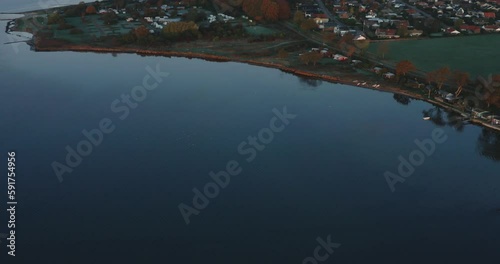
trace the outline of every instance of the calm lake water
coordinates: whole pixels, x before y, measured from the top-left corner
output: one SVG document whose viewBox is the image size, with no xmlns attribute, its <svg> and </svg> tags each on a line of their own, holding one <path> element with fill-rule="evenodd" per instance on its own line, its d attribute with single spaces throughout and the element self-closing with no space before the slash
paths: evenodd
<svg viewBox="0 0 500 264">
<path fill-rule="evenodd" d="M 236 63 L 217 63 L 192 59 L 66 52 L 34 53 L 24 44 L 18 46 L 17 54 L 1 32 L 0 89 L 0 152 L 3 162 L 0 166 L 4 172 L 2 182 L 6 181 L 6 151 L 15 149 L 17 158 L 17 193 L 16 258 L 23 263 L 300 263 L 307 257 L 313 257 L 319 238 L 341 244 L 324 263 L 497 263 L 500 258 L 500 191 L 499 137 L 475 126 L 467 125 L 461 131 L 422 120 L 422 111 L 434 108 L 426 102 L 412 101 L 406 105 L 397 102 L 392 94 L 345 86 L 306 80 L 279 71 Z M 200 188 L 212 181 L 208 172 L 224 170 L 230 160 L 238 161 L 243 170 L 198 214 L 191 217 L 187 226 L 177 206 L 181 203 L 192 205 L 193 188 Z M 97 128 L 102 118 L 109 118 L 115 127 L 89 155 L 60 183 L 51 166 L 54 161 L 63 163 L 69 146 L 74 149 L 83 138 L 82 131 Z M 408 157 L 417 147 L 413 140 L 429 139 L 436 128 L 442 129 L 447 139 L 402 183 L 397 184 L 395 192 L 391 191 L 384 177 L 386 171 L 397 172 L 398 156 Z M 112 102 L 142 83 L 147 67 L 156 68 L 171 74 L 123 119 L 110 108 Z M 276 109 L 283 110 L 296 115 L 250 163 L 238 151 L 239 144 L 268 126 Z M 6 211 L 1 209 L 0 233 L 7 233 Z M 6 240 L 2 239 L 0 258 L 7 258 Z M 5 206 L 7 188 L 2 184 L 1 204 Z"/>
</svg>

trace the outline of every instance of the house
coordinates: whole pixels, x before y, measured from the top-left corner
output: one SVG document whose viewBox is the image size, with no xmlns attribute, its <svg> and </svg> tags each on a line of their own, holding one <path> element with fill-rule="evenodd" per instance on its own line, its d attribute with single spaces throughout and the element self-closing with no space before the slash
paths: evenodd
<svg viewBox="0 0 500 264">
<path fill-rule="evenodd" d="M 314 20 L 317 24 L 321 24 L 329 22 L 329 19 L 327 15 L 322 13 L 320 14 L 313 14 L 312 16 Z"/>
<path fill-rule="evenodd" d="M 484 12 L 483 15 L 484 18 L 491 18 L 495 19 L 496 18 L 496 14 L 493 12 Z"/>
<path fill-rule="evenodd" d="M 396 29 L 382 29 L 378 28 L 375 32 L 375 35 L 379 38 L 399 38 L 399 35 L 396 35 Z"/>
<path fill-rule="evenodd" d="M 399 29 L 400 28 L 408 28 L 409 24 L 409 21 L 407 20 L 396 20 L 392 21 L 392 23 L 395 27 Z"/>
<path fill-rule="evenodd" d="M 382 72 L 383 68 L 379 67 L 375 67 L 371 70 L 375 73 L 378 74 Z"/>
<path fill-rule="evenodd" d="M 395 74 L 390 72 L 386 73 L 382 76 L 387 79 L 391 79 L 394 78 Z"/>
<path fill-rule="evenodd" d="M 366 37 L 362 35 L 358 35 L 354 37 L 353 40 L 355 41 L 359 41 L 366 40 Z"/>
<path fill-rule="evenodd" d="M 360 60 L 355 60 L 355 59 L 351 61 L 352 65 L 354 66 L 362 63 L 362 61 Z"/>
<path fill-rule="evenodd" d="M 500 32 L 500 26 L 494 25 L 487 25 L 482 27 L 484 31 L 485 30 L 487 32 Z"/>
<path fill-rule="evenodd" d="M 335 54 L 333 57 L 334 60 L 340 61 L 344 61 L 348 60 L 348 57 L 344 56 L 340 54 Z"/>
<path fill-rule="evenodd" d="M 349 13 L 348 13 L 344 11 L 340 11 L 342 12 L 337 12 L 337 16 L 342 19 L 348 19 L 349 17 Z"/>
<path fill-rule="evenodd" d="M 409 36 L 412 37 L 418 37 L 422 35 L 423 33 L 423 31 L 421 30 L 412 29 L 414 30 L 409 30 L 408 33 Z"/>
<path fill-rule="evenodd" d="M 479 34 L 481 32 L 481 28 L 479 26 L 469 25 L 462 25 L 461 24 L 460 29 L 462 32 L 466 32 L 474 34 Z"/>
<path fill-rule="evenodd" d="M 456 35 L 460 34 L 460 32 L 456 30 L 455 29 L 450 27 L 451 28 L 447 28 L 445 31 L 445 33 L 449 34 L 450 35 Z"/>
<path fill-rule="evenodd" d="M 500 125 L 500 116 L 493 115 L 495 116 L 490 116 L 492 126 L 493 125 L 498 125 L 496 126 Z"/>
<path fill-rule="evenodd" d="M 328 23 L 324 23 L 323 28 L 324 31 L 328 31 L 335 32 L 335 30 L 337 26 L 335 23 L 331 22 L 326 22 Z"/>
</svg>

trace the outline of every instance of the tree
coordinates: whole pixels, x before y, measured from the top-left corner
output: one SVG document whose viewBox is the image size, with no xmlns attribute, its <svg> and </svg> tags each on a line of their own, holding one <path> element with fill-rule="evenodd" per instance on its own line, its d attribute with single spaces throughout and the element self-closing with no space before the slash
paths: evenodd
<svg viewBox="0 0 500 264">
<path fill-rule="evenodd" d="M 330 42 L 330 43 L 334 42 L 338 40 L 338 35 L 332 32 L 324 32 L 322 36 L 323 36 L 323 41 L 326 42 Z"/>
<path fill-rule="evenodd" d="M 299 26 L 305 21 L 305 16 L 303 12 L 299 11 L 297 11 L 294 15 L 293 21 Z"/>
<path fill-rule="evenodd" d="M 280 49 L 278 52 L 278 57 L 284 59 L 288 57 L 289 56 L 288 52 L 284 49 Z"/>
<path fill-rule="evenodd" d="M 449 67 L 447 66 L 446 66 L 436 70 L 434 74 L 435 74 L 435 80 L 437 84 L 439 90 L 441 89 L 445 82 L 449 79 L 451 72 Z"/>
<path fill-rule="evenodd" d="M 397 33 L 399 36 L 404 37 L 408 36 L 408 27 L 406 26 L 402 26 L 398 28 Z"/>
<path fill-rule="evenodd" d="M 86 8 L 85 13 L 88 14 L 95 14 L 97 13 L 96 8 L 92 5 L 90 5 Z"/>
<path fill-rule="evenodd" d="M 397 101 L 399 103 L 403 105 L 409 105 L 411 101 L 411 98 L 405 95 L 395 94 L 393 95 L 393 99 Z"/>
<path fill-rule="evenodd" d="M 385 56 L 389 50 L 389 43 L 385 41 L 381 42 L 380 42 L 377 48 L 377 53 L 383 60 L 385 57 Z"/>
<path fill-rule="evenodd" d="M 357 50 L 356 47 L 355 47 L 351 45 L 349 45 L 346 50 L 346 56 L 349 58 L 353 57 L 352 56 L 356 51 Z"/>
<path fill-rule="evenodd" d="M 291 15 L 291 11 L 290 6 L 287 0 L 277 0 L 276 3 L 278 4 L 279 14 L 279 18 L 280 20 L 284 20 L 289 19 Z"/>
<path fill-rule="evenodd" d="M 118 18 L 116 14 L 113 12 L 108 12 L 102 15 L 102 19 L 104 20 L 104 24 L 108 25 L 112 25 L 117 23 L 118 22 Z"/>
<path fill-rule="evenodd" d="M 321 60 L 323 56 L 322 55 L 321 53 L 317 52 L 311 52 L 312 56 L 311 54 L 311 59 L 313 63 L 314 67 L 318 61 L 319 63 L 319 60 Z"/>
<path fill-rule="evenodd" d="M 487 80 L 487 82 L 483 82 L 482 85 L 483 90 L 486 90 L 483 96 L 484 99 L 487 104 L 488 108 L 492 105 L 496 105 L 494 106 L 500 107 L 500 75 L 494 75 Z"/>
<path fill-rule="evenodd" d="M 307 19 L 300 24 L 301 29 L 306 30 L 310 30 L 314 29 L 318 27 L 317 23 L 312 19 Z"/>
<path fill-rule="evenodd" d="M 123 8 L 125 5 L 125 0 L 114 0 L 114 4 L 117 10 L 118 9 Z"/>
<path fill-rule="evenodd" d="M 456 29 L 460 29 L 460 27 L 464 24 L 464 20 L 460 19 L 457 19 L 456 21 L 455 19 L 454 26 Z"/>
<path fill-rule="evenodd" d="M 267 7 L 267 8 L 264 13 L 264 19 L 270 21 L 277 21 L 279 18 L 279 7 L 277 3 L 275 2 L 271 2 Z"/>
<path fill-rule="evenodd" d="M 47 24 L 49 25 L 54 24 L 58 24 L 63 18 L 57 13 L 53 13 L 48 16 L 48 20 Z"/>
<path fill-rule="evenodd" d="M 469 79 L 469 74 L 466 72 L 458 71 L 458 70 L 453 73 L 453 78 L 457 86 L 457 91 L 456 89 L 455 95 L 458 96 L 461 94 L 463 87 L 464 86 L 468 83 Z"/>
<path fill-rule="evenodd" d="M 358 40 L 354 41 L 354 44 L 358 50 L 360 50 L 361 55 L 362 54 L 368 49 L 370 44 L 370 40 L 366 39 L 367 40 Z"/>
<path fill-rule="evenodd" d="M 434 71 L 430 71 L 432 72 L 427 72 L 426 75 L 426 81 L 429 83 L 427 84 L 431 85 L 433 81 L 434 83 L 436 80 L 436 72 Z"/>
<path fill-rule="evenodd" d="M 173 22 L 169 23 L 166 27 L 163 28 L 163 33 L 167 33 L 165 34 L 171 33 L 176 34 L 181 33 L 187 31 L 198 31 L 198 26 L 192 21 L 188 21 L 190 22 Z"/>
<path fill-rule="evenodd" d="M 404 61 L 400 61 L 396 66 L 396 75 L 401 76 L 406 76 L 407 73 L 411 72 L 416 70 L 416 68 L 412 62 L 408 60 L 402 60 Z"/>
<path fill-rule="evenodd" d="M 149 31 L 146 27 L 142 26 L 139 27 L 134 30 L 134 34 L 135 33 L 137 39 L 142 39 L 148 36 L 149 35 Z"/>
<path fill-rule="evenodd" d="M 347 44 L 352 44 L 355 36 L 354 35 L 350 33 L 347 33 L 343 35 L 339 41 L 339 45 L 344 44 L 344 43 Z"/>
<path fill-rule="evenodd" d="M 322 57 L 322 55 L 318 52 L 310 52 L 300 55 L 299 58 L 300 60 L 307 65 L 311 62 L 313 62 L 313 65 L 317 65 L 316 64 Z"/>
<path fill-rule="evenodd" d="M 483 128 L 482 132 L 479 136 L 477 142 L 477 149 L 480 154 L 492 160 L 496 161 L 500 161 L 500 134 L 487 128 Z"/>
</svg>

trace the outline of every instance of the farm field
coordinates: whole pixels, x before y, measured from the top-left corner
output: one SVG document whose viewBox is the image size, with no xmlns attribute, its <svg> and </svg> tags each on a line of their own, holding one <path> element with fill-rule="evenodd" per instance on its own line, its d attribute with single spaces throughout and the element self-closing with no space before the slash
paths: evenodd
<svg viewBox="0 0 500 264">
<path fill-rule="evenodd" d="M 448 66 L 452 69 L 462 70 L 470 73 L 472 77 L 479 75 L 485 76 L 491 74 L 500 73 L 500 63 L 497 62 L 500 55 L 500 34 L 485 35 L 456 37 L 433 39 L 393 41 L 388 42 L 388 51 L 384 59 L 394 62 L 407 59 L 413 62 L 419 70 L 428 71 L 436 69 L 443 66 Z M 381 42 L 371 43 L 368 51 L 373 54 L 377 54 L 377 49 Z"/>
</svg>

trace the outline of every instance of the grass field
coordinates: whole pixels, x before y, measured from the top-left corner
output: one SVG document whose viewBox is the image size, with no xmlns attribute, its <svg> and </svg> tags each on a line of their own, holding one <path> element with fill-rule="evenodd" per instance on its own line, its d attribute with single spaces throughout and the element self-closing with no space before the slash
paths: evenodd
<svg viewBox="0 0 500 264">
<path fill-rule="evenodd" d="M 264 35 L 264 36 L 269 35 L 273 35 L 277 33 L 275 30 L 266 27 L 260 26 L 246 26 L 245 29 L 249 35 L 257 36 Z"/>
<path fill-rule="evenodd" d="M 468 72 L 473 76 L 500 73 L 500 34 L 493 34 L 489 35 L 484 35 L 461 37 L 419 40 L 397 41 L 389 42 L 388 54 L 384 58 L 395 62 L 406 59 L 410 60 L 416 65 L 418 69 L 425 71 L 433 70 L 443 66 L 448 66 L 453 69 L 463 70 Z M 376 54 L 378 46 L 380 42 L 370 44 L 369 52 Z"/>
</svg>

